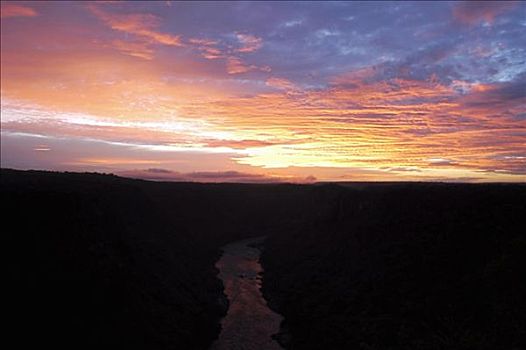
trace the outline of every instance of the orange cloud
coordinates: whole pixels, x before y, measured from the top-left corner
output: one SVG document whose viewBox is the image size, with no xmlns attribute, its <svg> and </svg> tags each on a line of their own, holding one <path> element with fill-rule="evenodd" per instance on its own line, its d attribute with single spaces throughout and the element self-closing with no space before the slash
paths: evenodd
<svg viewBox="0 0 526 350">
<path fill-rule="evenodd" d="M 124 53 L 137 57 L 149 60 L 153 57 L 153 50 L 150 46 L 154 44 L 172 46 L 183 46 L 180 36 L 163 33 L 158 30 L 161 24 L 161 19 L 151 14 L 116 14 L 105 11 L 100 7 L 94 4 L 86 6 L 91 12 L 108 26 L 114 30 L 135 36 L 135 40 L 117 40 L 113 41 L 114 47 Z"/>
<path fill-rule="evenodd" d="M 84 82 L 80 89 L 56 90 L 59 103 L 52 106 L 63 110 L 82 107 L 81 94 L 87 95 L 85 111 L 110 117 L 101 121 L 89 115 L 79 116 L 58 113 L 44 121 L 45 112 L 34 112 L 34 107 L 19 111 L 3 100 L 2 130 L 28 134 L 51 135 L 70 138 L 81 137 L 142 146 L 155 150 L 198 150 L 204 152 L 231 151 L 237 164 L 268 169 L 315 168 L 364 169 L 372 173 L 359 173 L 370 179 L 422 179 L 455 178 L 506 179 L 525 173 L 523 140 L 526 120 L 516 118 L 525 102 L 521 84 L 502 83 L 481 85 L 465 84 L 467 91 L 460 94 L 453 86 L 442 85 L 436 82 L 398 79 L 368 83 L 368 74 L 335 78 L 328 89 L 296 91 L 292 95 L 286 91 L 242 97 L 214 93 L 199 86 L 195 92 L 195 98 L 190 97 L 187 83 L 177 87 L 159 83 L 155 71 L 145 70 L 135 63 L 121 61 L 122 78 L 133 76 L 137 81 L 133 83 L 118 80 L 108 85 L 98 80 Z M 49 103 L 53 92 L 39 84 L 30 95 L 29 82 L 23 82 L 19 95 Z M 109 77 L 104 72 L 106 65 L 90 65 L 90 76 Z M 39 119 L 17 119 L 10 122 L 11 114 L 20 115 L 38 114 Z M 12 93 L 15 86 L 11 79 L 7 86 Z M 68 70 L 61 70 L 59 76 L 66 77 Z M 70 107 L 65 104 L 71 98 L 74 102 Z M 278 80 L 269 83 L 286 84 Z M 121 100 L 115 97 L 125 92 Z M 63 61 L 59 67 L 67 68 Z M 167 98 L 176 95 L 177 99 Z"/>
<path fill-rule="evenodd" d="M 279 142 L 274 143 L 274 142 L 262 140 L 252 140 L 248 139 L 244 140 L 215 140 L 207 140 L 205 144 L 208 147 L 227 147 L 233 149 L 244 149 L 254 147 L 264 147 L 275 144 L 279 144 Z"/>
<path fill-rule="evenodd" d="M 2 96 L 2 113 L 4 118 L 5 98 L 21 101 L 55 111 L 82 113 L 100 117 L 123 119 L 153 119 L 171 118 L 178 114 L 178 109 L 185 105 L 190 111 L 202 102 L 228 96 L 244 87 L 226 82 L 217 85 L 209 84 L 216 77 L 225 76 L 224 66 L 218 64 L 215 70 L 206 66 L 207 62 L 182 58 L 176 61 L 154 56 L 153 47 L 144 46 L 141 41 L 124 41 L 120 43 L 117 39 L 109 43 L 95 44 L 89 42 L 82 45 L 78 51 L 71 50 L 66 54 L 60 51 L 43 51 L 33 55 L 28 55 L 23 52 L 2 51 L 2 72 L 1 76 Z M 47 31 L 45 37 L 61 38 L 65 43 L 75 39 L 65 33 L 63 38 L 57 32 Z M 24 44 L 28 47 L 39 44 L 39 38 L 35 37 Z M 12 38 L 3 32 L 2 41 L 17 40 L 14 32 Z M 132 55 L 141 55 L 141 59 L 134 59 Z M 114 51 L 115 46 L 119 47 L 120 52 Z M 87 51 L 82 50 L 85 46 L 91 49 Z M 126 55 L 119 54 L 126 50 Z M 169 80 L 165 77 L 176 77 Z"/>
<path fill-rule="evenodd" d="M 112 45 L 118 50 L 131 56 L 142 58 L 148 60 L 153 59 L 154 54 L 154 50 L 146 43 L 139 41 L 134 42 L 130 41 L 120 40 L 113 40 Z"/>
<path fill-rule="evenodd" d="M 47 136 L 70 140 L 97 140 L 113 146 L 121 145 L 150 152 L 143 158 L 130 157 L 127 162 L 124 150 L 118 157 L 77 157 L 78 166 L 88 166 L 126 168 L 135 161 L 154 159 L 160 153 L 171 155 L 153 165 L 163 167 L 183 151 L 224 156 L 211 169 L 240 169 L 248 174 L 251 169 L 285 178 L 288 174 L 311 174 L 324 179 L 441 179 L 447 178 L 516 179 L 526 172 L 524 164 L 524 133 L 526 122 L 523 116 L 524 88 L 520 84 L 498 83 L 479 85 L 461 80 L 447 86 L 436 80 L 422 81 L 406 79 L 375 80 L 374 66 L 334 77 L 327 88 L 304 89 L 285 79 L 256 73 L 271 69 L 248 64 L 240 51 L 209 39 L 190 39 L 183 44 L 207 58 L 223 58 L 226 62 L 197 60 L 189 55 L 179 55 L 177 60 L 155 55 L 155 45 L 170 45 L 143 31 L 159 33 L 160 21 L 154 16 L 119 15 L 118 21 L 106 12 L 103 21 L 115 30 L 108 38 L 106 25 L 91 28 L 86 32 L 97 31 L 99 40 L 78 40 L 77 34 L 39 27 L 35 36 L 33 26 L 21 37 L 19 31 L 2 32 L 3 45 L 8 40 L 22 50 L 2 51 L 2 133 Z M 67 47 L 69 51 L 52 50 L 30 51 L 42 44 Z M 51 152 L 40 152 L 41 156 L 58 154 L 54 143 Z M 121 39 L 119 33 L 129 33 L 130 40 Z M 192 164 L 209 164 L 192 160 Z"/>
<path fill-rule="evenodd" d="M 459 95 L 450 87 L 431 82 L 426 82 L 396 79 L 385 82 L 365 83 L 354 79 L 354 86 L 348 86 L 342 78 L 341 84 L 325 90 L 299 92 L 293 95 L 277 93 L 223 101 L 215 106 L 213 115 L 223 118 L 222 128 L 235 128 L 261 136 L 270 135 L 283 139 L 280 143 L 256 150 L 247 149 L 247 156 L 235 158 L 242 164 L 272 168 L 295 166 L 304 167 L 356 167 L 378 169 L 385 172 L 401 174 L 406 178 L 411 175 L 419 178 L 462 177 L 474 177 L 488 178 L 488 173 L 480 173 L 495 168 L 507 169 L 507 176 L 526 173 L 526 167 L 520 165 L 518 156 L 511 155 L 504 158 L 507 154 L 524 154 L 523 140 L 526 121 L 513 118 L 519 113 L 518 106 L 524 103 L 524 97 L 520 97 L 520 86 L 486 87 L 484 96 L 477 88 L 467 95 Z M 444 167 L 445 161 L 438 162 L 429 160 L 448 159 L 448 167 Z M 506 109 L 516 109 L 508 115 Z"/>
<path fill-rule="evenodd" d="M 155 43 L 174 46 L 183 46 L 179 36 L 163 33 L 156 30 L 161 24 L 160 18 L 151 14 L 113 14 L 105 11 L 95 5 L 88 6 L 91 12 L 113 29 L 119 31 L 145 38 Z"/>
<path fill-rule="evenodd" d="M 12 3 L 6 3 L 2 2 L 0 9 L 0 18 L 21 17 L 34 17 L 38 15 L 38 14 L 33 8 Z"/>
</svg>

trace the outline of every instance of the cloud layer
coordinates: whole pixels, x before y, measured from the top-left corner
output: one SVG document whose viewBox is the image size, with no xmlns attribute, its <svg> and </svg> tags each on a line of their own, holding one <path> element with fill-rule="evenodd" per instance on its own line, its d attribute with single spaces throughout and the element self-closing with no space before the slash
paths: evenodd
<svg viewBox="0 0 526 350">
<path fill-rule="evenodd" d="M 182 2 L 94 3 L 2 3 L 2 133 L 7 148 L 2 150 L 2 166 L 103 169 L 142 177 L 190 181 L 228 181 L 239 182 L 300 181 L 312 175 L 321 180 L 412 180 L 461 179 L 483 181 L 524 181 L 526 170 L 526 23 L 521 15 L 526 9 L 522 2 L 396 3 L 224 3 L 195 4 Z M 87 151 L 89 143 L 105 146 L 102 156 Z"/>
</svg>

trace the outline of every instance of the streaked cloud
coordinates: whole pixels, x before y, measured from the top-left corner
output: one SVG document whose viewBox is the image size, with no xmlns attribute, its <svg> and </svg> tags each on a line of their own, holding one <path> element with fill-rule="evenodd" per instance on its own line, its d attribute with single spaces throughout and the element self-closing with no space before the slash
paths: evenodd
<svg viewBox="0 0 526 350">
<path fill-rule="evenodd" d="M 140 37 L 155 43 L 173 46 L 181 46 L 182 44 L 179 36 L 161 32 L 157 29 L 161 26 L 161 19 L 154 15 L 147 13 L 117 14 L 109 12 L 94 4 L 90 4 L 88 7 L 92 12 L 95 15 L 111 28 L 115 30 Z"/>
<path fill-rule="evenodd" d="M 2 21 L 2 166 L 99 170 L 192 181 L 304 181 L 311 176 L 321 180 L 406 180 L 523 181 L 525 173 L 526 107 L 526 70 L 524 42 L 526 30 L 519 10 L 525 10 L 525 3 L 464 4 L 460 3 L 339 3 L 225 3 L 212 3 L 207 6 L 176 1 L 169 6 L 161 2 L 64 3 L 60 7 L 53 3 L 37 2 L 29 4 L 38 16 Z"/>
<path fill-rule="evenodd" d="M 141 41 L 137 41 L 133 42 L 134 41 L 119 40 L 115 40 L 111 43 L 116 49 L 131 56 L 133 56 L 149 60 L 153 58 L 154 54 L 154 50 L 150 46 L 149 44 Z"/>
<path fill-rule="evenodd" d="M 317 178 L 311 175 L 304 178 L 289 176 L 284 177 L 276 175 L 272 175 L 257 173 L 248 173 L 236 171 L 193 172 L 185 173 L 176 172 L 160 168 L 150 168 L 146 169 L 139 169 L 120 172 L 119 175 L 136 178 L 159 181 L 199 182 L 210 182 L 214 183 L 218 182 L 235 183 L 278 183 L 282 182 L 299 183 L 311 183 L 316 182 Z"/>
<path fill-rule="evenodd" d="M 295 84 L 289 80 L 287 79 L 280 78 L 274 77 L 272 77 L 268 79 L 267 78 L 266 83 L 267 85 L 278 89 L 289 90 L 293 90 L 297 88 Z"/>
<path fill-rule="evenodd" d="M 50 149 L 47 145 L 37 145 L 34 149 L 34 151 L 41 152 L 46 152 L 51 151 L 51 147 Z"/>
<path fill-rule="evenodd" d="M 176 172 L 165 169 L 149 168 L 150 169 L 138 170 L 133 170 L 121 172 L 120 175 L 129 177 L 140 178 L 150 180 L 176 181 L 191 182 L 226 182 L 237 183 L 241 182 L 246 183 L 263 183 L 280 182 L 280 178 L 275 178 L 261 174 L 244 173 L 236 171 L 210 172 L 198 172 L 184 173 Z"/>
<path fill-rule="evenodd" d="M 92 13 L 112 29 L 134 37 L 133 39 L 126 38 L 118 40 L 114 40 L 112 43 L 116 49 L 129 55 L 149 60 L 153 58 L 154 51 L 151 47 L 152 45 L 183 46 L 180 36 L 162 32 L 159 29 L 162 22 L 161 18 L 149 13 L 128 13 L 124 14 L 111 12 L 105 9 L 107 8 L 96 3 L 90 3 L 86 6 Z"/>
<path fill-rule="evenodd" d="M 11 3 L 7 2 L 2 2 L 0 9 L 0 18 L 21 17 L 34 17 L 38 15 L 37 11 L 30 7 L 26 6 L 20 5 L 14 2 Z"/>
</svg>

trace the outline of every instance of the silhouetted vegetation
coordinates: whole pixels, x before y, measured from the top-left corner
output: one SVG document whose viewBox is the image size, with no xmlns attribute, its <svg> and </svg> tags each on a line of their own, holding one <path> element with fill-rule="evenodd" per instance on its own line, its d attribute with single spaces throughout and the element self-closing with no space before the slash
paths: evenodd
<svg viewBox="0 0 526 350">
<path fill-rule="evenodd" d="M 214 265 L 220 254 L 219 247 L 227 242 L 252 234 L 248 219 L 262 229 L 271 229 L 264 221 L 271 215 L 273 225 L 279 224 L 280 218 L 288 220 L 284 210 L 291 193 L 288 185 L 208 185 L 184 183 L 158 183 L 119 178 L 111 175 L 39 172 L 33 171 L 25 172 L 2 169 L 1 180 L 4 255 L 7 265 L 8 312 L 11 336 L 23 348 L 32 343 L 55 348 L 68 348 L 203 349 L 207 348 L 220 331 L 219 322 L 227 307 Z M 284 205 L 271 205 L 269 201 L 281 200 Z"/>
<path fill-rule="evenodd" d="M 222 244 L 251 236 L 268 235 L 261 261 L 265 269 L 263 290 L 272 307 L 285 316 L 284 331 L 279 340 L 291 349 L 517 349 L 525 347 L 526 243 L 525 233 L 526 185 L 383 184 L 269 185 L 168 183 L 124 179 L 111 175 L 2 170 L 0 178 L 3 226 L 2 234 L 6 272 L 8 335 L 22 347 L 33 344 L 56 348 L 207 349 L 219 332 L 219 322 L 227 307 L 215 266 Z"/>
<path fill-rule="evenodd" d="M 284 332 L 279 338 L 289 349 L 523 349 L 526 345 L 526 233 L 526 185 L 421 184 L 360 185 L 356 188 L 330 186 L 319 188 L 317 216 L 289 234 L 278 234 L 269 236 L 262 258 L 265 271 L 263 291 L 274 308 L 285 316 Z"/>
</svg>

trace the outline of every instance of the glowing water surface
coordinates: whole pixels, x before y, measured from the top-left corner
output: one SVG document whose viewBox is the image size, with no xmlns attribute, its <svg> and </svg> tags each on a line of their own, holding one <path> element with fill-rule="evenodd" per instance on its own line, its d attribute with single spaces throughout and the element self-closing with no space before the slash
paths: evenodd
<svg viewBox="0 0 526 350">
<path fill-rule="evenodd" d="M 229 301 L 229 306 L 227 314 L 221 322 L 222 330 L 218 339 L 212 346 L 210 350 L 235 350 L 240 349 L 249 350 L 253 349 L 264 350 L 283 349 L 271 336 L 279 331 L 279 327 L 283 317 L 269 309 L 260 289 L 262 268 L 258 261 L 260 250 L 252 246 L 261 243 L 265 237 L 259 237 L 234 242 L 224 246 L 222 256 L 215 266 L 220 270 L 219 277 L 223 282 L 225 289 L 225 293 Z"/>
</svg>

